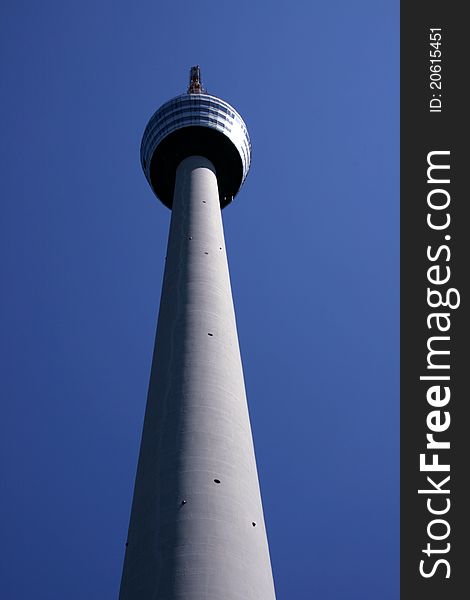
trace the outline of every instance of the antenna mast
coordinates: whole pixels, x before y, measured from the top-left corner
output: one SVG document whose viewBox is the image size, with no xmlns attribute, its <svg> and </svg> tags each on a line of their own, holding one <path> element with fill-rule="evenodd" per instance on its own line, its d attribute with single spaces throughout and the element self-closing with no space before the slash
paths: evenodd
<svg viewBox="0 0 470 600">
<path fill-rule="evenodd" d="M 197 94 L 205 92 L 205 90 L 202 85 L 201 76 L 201 70 L 198 64 L 195 66 L 191 67 L 190 72 L 190 80 L 188 90 L 188 94 Z"/>
</svg>

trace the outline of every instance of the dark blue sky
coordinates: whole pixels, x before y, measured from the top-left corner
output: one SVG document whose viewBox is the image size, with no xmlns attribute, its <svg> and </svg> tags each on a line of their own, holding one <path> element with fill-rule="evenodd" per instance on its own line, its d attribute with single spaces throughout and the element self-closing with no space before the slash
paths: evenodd
<svg viewBox="0 0 470 600">
<path fill-rule="evenodd" d="M 152 195 L 139 165 L 139 142 L 148 118 L 161 103 L 186 90 L 188 67 L 200 63 L 207 91 L 230 101 L 246 120 L 253 141 L 253 167 L 241 192 L 224 215 L 233 291 L 278 600 L 398 600 L 399 482 L 398 462 L 399 210 L 399 4 L 397 0 L 336 0 L 328 2 L 161 2 L 9 0 L 0 7 L 2 201 L 0 225 L 2 412 L 0 431 L 2 467 L 0 500 L 3 526 L 0 562 L 0 597 L 10 600 L 111 600 L 117 599 L 152 353 L 170 213 Z"/>
</svg>

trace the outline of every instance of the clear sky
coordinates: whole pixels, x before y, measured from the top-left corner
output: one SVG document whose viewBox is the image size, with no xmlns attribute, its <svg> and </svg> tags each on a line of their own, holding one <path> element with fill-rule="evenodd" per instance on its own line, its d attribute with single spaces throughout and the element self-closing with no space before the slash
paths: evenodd
<svg viewBox="0 0 470 600">
<path fill-rule="evenodd" d="M 2 403 L 0 425 L 2 542 L 0 548 L 0 598 L 7 600 L 112 600 L 117 599 L 152 353 L 170 214 L 153 196 L 139 165 L 140 138 L 149 116 L 166 100 L 186 90 L 189 66 L 200 63 L 206 88 L 235 106 L 247 123 L 253 143 L 253 166 L 241 193 L 223 213 L 242 355 L 278 600 L 398 600 L 399 484 L 398 462 L 399 212 L 399 0 L 266 1 L 208 2 L 8 0 L 0 7 L 1 127 L 0 305 Z"/>
</svg>

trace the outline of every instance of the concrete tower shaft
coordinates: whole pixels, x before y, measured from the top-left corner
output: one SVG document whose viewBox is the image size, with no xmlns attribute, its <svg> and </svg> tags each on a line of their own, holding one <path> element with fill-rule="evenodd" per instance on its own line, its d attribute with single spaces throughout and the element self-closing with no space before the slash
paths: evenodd
<svg viewBox="0 0 470 600">
<path fill-rule="evenodd" d="M 169 240 L 147 404 L 119 600 L 274 600 L 275 596 L 242 370 L 221 216 L 219 173 L 208 156 L 192 155 L 182 159 L 175 167 Z"/>
</svg>

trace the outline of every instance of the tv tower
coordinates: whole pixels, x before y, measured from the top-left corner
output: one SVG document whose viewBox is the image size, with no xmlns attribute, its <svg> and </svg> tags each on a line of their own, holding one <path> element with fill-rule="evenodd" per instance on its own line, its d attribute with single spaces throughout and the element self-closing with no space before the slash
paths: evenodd
<svg viewBox="0 0 470 600">
<path fill-rule="evenodd" d="M 144 132 L 141 147 L 141 162 L 146 177 L 155 194 L 172 212 L 165 269 L 153 359 L 120 592 L 120 600 L 274 600 L 275 596 L 242 370 L 220 210 L 236 196 L 250 168 L 251 150 L 248 132 L 240 115 L 226 102 L 205 92 L 201 83 L 200 68 L 191 67 L 188 92 L 163 104 L 151 118 Z"/>
</svg>

